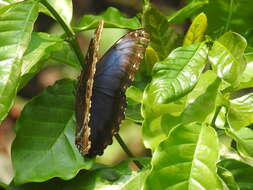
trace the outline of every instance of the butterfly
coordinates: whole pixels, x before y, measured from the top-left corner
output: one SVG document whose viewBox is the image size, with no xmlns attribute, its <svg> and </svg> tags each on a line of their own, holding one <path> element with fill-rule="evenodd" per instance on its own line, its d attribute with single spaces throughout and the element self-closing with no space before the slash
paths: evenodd
<svg viewBox="0 0 253 190">
<path fill-rule="evenodd" d="M 97 155 L 102 155 L 105 148 L 112 143 L 112 138 L 119 130 L 119 125 L 124 118 L 124 114 L 126 107 L 126 101 L 125 92 L 133 80 L 135 74 L 144 55 L 147 46 L 149 42 L 149 35 L 142 29 L 135 30 L 128 33 L 121 38 L 106 52 L 102 58 L 98 61 L 98 50 L 104 23 L 102 20 L 95 31 L 94 36 L 90 43 L 85 59 L 82 72 L 81 72 L 76 89 L 76 97 L 75 112 L 77 124 L 76 133 L 76 138 L 75 143 L 80 153 L 84 156 L 93 157 Z"/>
</svg>

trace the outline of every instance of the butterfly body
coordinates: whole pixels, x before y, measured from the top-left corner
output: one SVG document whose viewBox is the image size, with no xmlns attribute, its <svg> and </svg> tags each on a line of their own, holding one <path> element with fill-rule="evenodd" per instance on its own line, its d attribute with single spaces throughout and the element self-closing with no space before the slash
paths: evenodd
<svg viewBox="0 0 253 190">
<path fill-rule="evenodd" d="M 145 49 L 148 43 L 148 34 L 143 30 L 141 29 L 130 32 L 124 36 L 110 48 L 104 56 L 97 62 L 95 57 L 92 57 L 95 53 L 90 50 L 99 42 L 96 38 L 91 42 L 85 62 L 84 69 L 81 73 L 77 87 L 76 100 L 76 117 L 77 123 L 76 144 L 81 154 L 92 157 L 92 156 L 101 155 L 106 146 L 112 143 L 112 135 L 118 132 L 121 120 L 124 119 L 124 113 L 126 106 L 125 92 L 127 88 L 131 83 L 142 59 L 144 55 Z M 97 28 L 96 36 L 102 35 L 100 34 Z"/>
</svg>

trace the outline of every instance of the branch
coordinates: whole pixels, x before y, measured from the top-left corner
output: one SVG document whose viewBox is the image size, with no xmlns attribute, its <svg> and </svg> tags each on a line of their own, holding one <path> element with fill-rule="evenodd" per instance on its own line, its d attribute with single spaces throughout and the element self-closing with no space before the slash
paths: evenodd
<svg viewBox="0 0 253 190">
<path fill-rule="evenodd" d="M 130 158 L 134 158 L 134 156 L 130 151 L 127 146 L 124 142 L 122 138 L 121 138 L 119 134 L 116 134 L 114 135 L 116 139 L 124 151 Z M 141 168 L 142 170 L 143 166 L 139 161 L 135 160 L 133 160 L 133 161 L 140 170 Z"/>
</svg>

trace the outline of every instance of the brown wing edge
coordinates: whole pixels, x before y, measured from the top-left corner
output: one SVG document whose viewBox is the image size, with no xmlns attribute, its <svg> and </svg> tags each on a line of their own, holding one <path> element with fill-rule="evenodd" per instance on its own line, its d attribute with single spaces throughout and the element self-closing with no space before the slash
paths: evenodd
<svg viewBox="0 0 253 190">
<path fill-rule="evenodd" d="M 91 144 L 89 139 L 90 133 L 90 129 L 88 125 L 89 124 L 90 114 L 91 100 L 93 84 L 93 80 L 96 70 L 96 66 L 98 58 L 99 43 L 101 38 L 101 36 L 103 29 L 104 22 L 102 19 L 99 23 L 94 33 L 94 38 L 90 42 L 88 50 L 85 59 L 84 63 L 84 67 L 79 77 L 76 93 L 76 98 L 75 111 L 77 124 L 76 133 L 75 143 L 79 151 L 83 155 L 87 155 L 90 148 Z"/>
<path fill-rule="evenodd" d="M 136 42 L 136 46 L 137 47 L 133 48 L 132 55 L 128 57 L 128 60 L 125 60 L 131 62 L 128 65 L 129 68 L 127 69 L 129 72 L 127 76 L 123 79 L 122 85 L 118 93 L 117 97 L 115 97 L 115 103 L 114 107 L 115 113 L 111 123 L 106 127 L 111 130 L 111 135 L 104 143 L 104 147 L 105 149 L 108 145 L 112 144 L 112 139 L 113 135 L 118 133 L 119 131 L 119 127 L 121 123 L 125 118 L 125 112 L 127 104 L 125 93 L 126 90 L 131 84 L 134 79 L 134 77 L 144 56 L 146 48 L 149 42 L 149 34 L 144 31 L 144 29 L 140 29 L 128 33 L 120 39 L 116 43 L 112 48 L 116 46 L 120 42 L 122 38 L 131 38 L 135 40 Z M 100 155 L 104 153 L 102 151 L 102 153 Z"/>
</svg>

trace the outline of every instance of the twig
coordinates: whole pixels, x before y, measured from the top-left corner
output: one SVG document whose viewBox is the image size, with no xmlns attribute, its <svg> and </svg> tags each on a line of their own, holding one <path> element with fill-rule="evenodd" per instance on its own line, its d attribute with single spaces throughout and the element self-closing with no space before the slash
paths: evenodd
<svg viewBox="0 0 253 190">
<path fill-rule="evenodd" d="M 211 126 L 215 126 L 215 122 L 222 107 L 223 106 L 217 106 L 217 107 L 215 111 L 214 115 L 211 122 Z"/>
<path fill-rule="evenodd" d="M 116 139 L 124 151 L 130 158 L 134 158 L 134 156 L 130 150 L 129 150 L 127 146 L 124 142 L 122 138 L 121 138 L 119 134 L 116 134 L 114 135 Z M 141 168 L 142 170 L 143 166 L 139 161 L 135 160 L 133 160 L 133 161 L 140 170 Z"/>
<path fill-rule="evenodd" d="M 50 12 L 55 18 L 62 27 L 68 37 L 68 40 L 72 48 L 77 56 L 78 59 L 81 65 L 83 66 L 83 63 L 84 59 L 82 51 L 79 45 L 78 41 L 74 32 L 70 26 L 66 24 L 64 20 L 62 18 L 57 12 L 51 5 L 51 4 L 46 1 L 48 0 L 42 0 L 41 2 Z"/>
<path fill-rule="evenodd" d="M 225 30 L 226 33 L 229 29 L 229 28 L 231 21 L 233 9 L 233 0 L 230 0 L 230 3 L 228 16 L 226 23 Z"/>
</svg>

